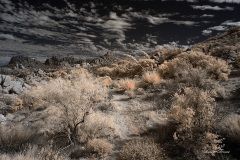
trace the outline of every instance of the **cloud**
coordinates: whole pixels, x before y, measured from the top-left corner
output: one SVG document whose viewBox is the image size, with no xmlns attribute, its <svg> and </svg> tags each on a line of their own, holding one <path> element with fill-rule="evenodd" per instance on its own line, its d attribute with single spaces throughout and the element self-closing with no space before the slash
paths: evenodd
<svg viewBox="0 0 240 160">
<path fill-rule="evenodd" d="M 228 30 L 226 29 L 230 26 L 236 26 L 240 27 L 240 21 L 236 22 L 228 21 L 225 22 L 224 21 L 221 25 L 208 28 L 208 29 L 202 31 L 202 34 L 206 36 L 210 35 L 212 32 L 213 31 L 223 31 Z"/>
<path fill-rule="evenodd" d="M 14 40 L 16 38 L 12 35 L 8 34 L 0 34 L 0 38 L 2 38 Z"/>
<path fill-rule="evenodd" d="M 169 19 L 168 18 L 160 17 L 149 16 L 146 18 L 148 21 L 148 22 L 154 25 L 163 24 L 161 23 L 166 23 Z"/>
<path fill-rule="evenodd" d="M 240 0 L 209 0 L 209 2 L 220 3 L 235 3 L 240 4 Z M 193 3 L 201 2 L 201 0 L 175 0 L 178 1 L 184 1 L 188 2 Z M 164 1 L 169 1 L 167 0 L 161 0 Z"/>
<path fill-rule="evenodd" d="M 222 31 L 226 30 L 226 27 L 222 26 L 213 26 L 215 27 L 211 27 L 208 29 L 218 31 Z"/>
<path fill-rule="evenodd" d="M 212 34 L 212 30 L 208 29 L 207 30 L 203 30 L 202 33 L 204 36 L 208 36 Z"/>
<path fill-rule="evenodd" d="M 208 18 L 213 18 L 215 16 L 213 15 L 208 14 L 204 14 L 200 17 L 205 18 L 207 17 Z"/>
<path fill-rule="evenodd" d="M 194 9 L 203 10 L 213 10 L 217 11 L 224 10 L 234 10 L 234 8 L 232 7 L 228 7 L 222 8 L 218 6 L 203 5 L 199 6 L 200 5 L 192 5 L 193 10 Z"/>
<path fill-rule="evenodd" d="M 223 25 L 230 26 L 239 26 L 240 28 L 240 21 L 236 22 L 227 21 L 223 23 Z"/>
<path fill-rule="evenodd" d="M 236 3 L 240 4 L 240 0 L 210 0 L 211 2 L 220 3 Z"/>
<path fill-rule="evenodd" d="M 171 20 L 173 21 L 168 21 L 178 25 L 180 25 L 193 26 L 198 24 L 198 22 L 190 21 L 175 21 Z"/>
</svg>

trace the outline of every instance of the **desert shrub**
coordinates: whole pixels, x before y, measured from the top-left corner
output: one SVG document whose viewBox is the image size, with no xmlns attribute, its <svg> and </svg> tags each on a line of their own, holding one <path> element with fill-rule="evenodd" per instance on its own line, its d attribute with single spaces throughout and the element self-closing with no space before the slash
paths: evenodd
<svg viewBox="0 0 240 160">
<path fill-rule="evenodd" d="M 94 112 L 87 116 L 87 117 L 84 124 L 81 125 L 79 131 L 78 129 L 79 141 L 82 142 L 86 142 L 91 139 L 98 138 L 103 138 L 112 139 L 116 137 L 120 137 L 121 135 L 120 126 L 117 124 L 116 117 L 113 117 L 115 116 L 100 112 Z"/>
<path fill-rule="evenodd" d="M 106 67 L 101 67 L 97 69 L 96 73 L 101 76 L 111 76 L 113 71 L 113 68 L 111 68 L 104 66 Z"/>
<path fill-rule="evenodd" d="M 101 76 L 110 76 L 111 78 L 122 77 L 133 77 L 142 73 L 142 66 L 138 63 L 134 61 L 134 62 L 127 60 L 122 60 L 118 62 L 113 64 L 109 67 L 102 67 L 98 68 L 96 73 Z"/>
<path fill-rule="evenodd" d="M 211 90 L 216 92 L 215 97 L 224 98 L 226 97 L 225 90 L 219 83 L 219 81 L 215 80 L 208 75 L 206 71 L 206 70 L 195 68 L 193 68 L 189 67 L 184 70 L 181 70 L 177 71 L 177 74 L 175 74 L 175 78 L 174 79 L 170 79 L 163 81 L 162 85 L 167 89 L 170 95 L 174 94 L 179 88 L 186 87 L 195 87 L 200 88 L 204 90 Z"/>
<path fill-rule="evenodd" d="M 58 152 L 54 150 L 50 147 L 46 147 L 40 148 L 36 146 L 28 146 L 25 150 L 19 153 L 13 154 L 4 154 L 0 155 L 0 159 L 3 160 L 67 160 L 70 158 L 66 158 L 68 157 L 62 155 Z"/>
<path fill-rule="evenodd" d="M 57 142 L 63 142 L 64 138 L 67 142 L 65 143 L 73 143 L 76 141 L 77 137 L 76 133 L 78 132 L 79 125 L 83 123 L 85 118 L 90 110 L 95 107 L 106 101 L 108 96 L 107 92 L 107 88 L 103 87 L 99 80 L 94 78 L 83 70 L 77 70 L 70 71 L 69 80 L 60 78 L 49 81 L 46 85 L 34 87 L 30 90 L 27 90 L 22 96 L 24 101 L 24 105 L 29 106 L 34 109 L 40 107 L 44 108 L 46 125 L 41 128 L 42 132 L 47 132 L 52 135 L 54 135 L 53 139 Z"/>
<path fill-rule="evenodd" d="M 93 154 L 97 154 L 99 156 L 104 157 L 112 152 L 113 146 L 113 145 L 106 140 L 102 139 L 91 139 L 93 140 L 89 140 L 86 146 L 87 153 L 88 152 Z"/>
<path fill-rule="evenodd" d="M 153 59 L 145 58 L 143 59 L 139 59 L 138 62 L 142 67 L 151 69 L 155 67 L 156 65 L 156 61 Z"/>
<path fill-rule="evenodd" d="M 142 78 L 144 82 L 152 85 L 157 84 L 159 84 L 161 81 L 161 79 L 158 73 L 154 71 L 150 72 L 145 72 L 142 77 Z"/>
<path fill-rule="evenodd" d="M 136 159 L 141 160 L 165 160 L 166 158 L 166 157 L 162 148 L 152 140 L 148 139 L 135 139 L 128 142 L 123 145 L 119 155 L 119 158 L 122 160 Z"/>
<path fill-rule="evenodd" d="M 36 132 L 25 127 L 19 125 L 17 126 L 13 126 L 10 128 L 9 128 L 5 126 L 0 126 L 0 152 L 3 153 L 14 153 L 19 152 L 23 150 L 27 147 L 28 144 L 32 143 Z"/>
<path fill-rule="evenodd" d="M 138 63 L 126 60 L 121 60 L 123 61 L 119 61 L 117 64 L 113 64 L 112 67 L 114 68 L 112 73 L 113 75 L 111 76 L 116 77 L 135 77 L 133 76 L 138 75 L 142 73 L 142 66 Z"/>
<path fill-rule="evenodd" d="M 96 71 L 97 74 L 101 76 L 109 76 L 112 78 L 122 78 L 127 77 L 132 78 L 136 75 L 141 75 L 143 71 L 146 71 L 151 70 L 157 66 L 156 61 L 153 59 L 147 58 L 143 58 L 137 59 L 134 57 L 130 55 L 126 54 L 123 54 L 128 58 L 126 58 L 123 60 L 118 61 L 117 63 L 113 63 L 111 66 L 107 67 L 108 66 L 98 68 Z"/>
<path fill-rule="evenodd" d="M 101 77 L 100 80 L 103 86 L 109 87 L 113 85 L 113 81 L 112 80 L 109 76 L 104 76 L 106 77 Z"/>
<path fill-rule="evenodd" d="M 60 70 L 58 71 L 57 71 L 50 73 L 49 74 L 50 77 L 57 78 L 61 77 L 62 78 L 67 78 L 68 74 L 66 71 Z"/>
<path fill-rule="evenodd" d="M 168 50 L 162 49 L 164 50 L 157 50 L 150 53 L 151 57 L 152 58 L 154 59 L 160 64 L 167 60 L 170 60 L 174 58 L 183 51 L 180 49 L 172 50 Z"/>
<path fill-rule="evenodd" d="M 240 115 L 236 114 L 233 114 L 229 115 L 225 118 L 224 118 L 220 124 L 220 126 L 221 132 L 228 136 L 228 137 L 234 141 L 236 141 L 240 142 Z"/>
<path fill-rule="evenodd" d="M 232 34 L 236 32 L 239 32 L 240 31 L 240 27 L 232 26 L 233 27 L 229 27 L 227 32 L 228 34 Z"/>
<path fill-rule="evenodd" d="M 169 118 L 173 120 L 178 124 L 176 132 L 174 134 L 174 138 L 175 142 L 184 148 L 188 154 L 194 154 L 199 157 L 203 157 L 206 156 L 205 151 L 210 151 L 214 156 L 214 152 L 222 150 L 221 140 L 217 134 L 211 133 L 213 129 L 214 117 L 214 110 L 215 105 L 214 98 L 211 97 L 212 93 L 209 91 L 204 91 L 200 89 L 196 88 L 184 88 L 183 94 L 176 93 L 173 98 L 173 102 L 171 108 L 171 112 Z"/>
<path fill-rule="evenodd" d="M 119 81 L 120 87 L 124 89 L 125 90 L 131 91 L 135 90 L 136 86 L 136 84 L 134 80 L 130 79 L 123 79 Z"/>
<path fill-rule="evenodd" d="M 8 110 L 11 112 L 15 112 L 21 110 L 23 107 L 23 100 L 17 96 L 15 95 L 4 95 L 0 96 L 0 101 L 1 103 L 6 105 L 7 107 L 4 108 Z"/>
<path fill-rule="evenodd" d="M 190 68 L 195 68 L 205 70 L 208 76 L 212 77 L 213 79 L 220 80 L 227 80 L 228 76 L 230 73 L 230 68 L 227 64 L 226 61 L 207 55 L 201 52 L 186 52 L 179 54 L 177 57 L 170 61 L 165 62 L 161 65 L 159 66 L 158 71 L 161 76 L 165 78 L 175 78 L 179 73 L 177 72 L 182 71 L 184 71 L 182 72 L 192 69 Z"/>
</svg>

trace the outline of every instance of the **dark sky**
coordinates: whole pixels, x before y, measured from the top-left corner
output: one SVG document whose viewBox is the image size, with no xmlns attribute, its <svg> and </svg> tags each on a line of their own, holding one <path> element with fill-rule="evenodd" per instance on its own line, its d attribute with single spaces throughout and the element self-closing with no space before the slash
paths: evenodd
<svg viewBox="0 0 240 160">
<path fill-rule="evenodd" d="M 103 0 L 101 1 L 59 0 L 0 0 L 0 63 L 8 57 L 15 55 L 25 55 L 37 58 L 43 58 L 58 54 L 80 56 L 89 56 L 106 53 L 108 51 L 119 53 L 126 53 L 137 54 L 142 50 L 146 51 L 163 48 L 172 48 L 181 45 L 186 46 L 191 45 L 204 40 L 211 36 L 215 35 L 224 31 L 231 26 L 240 26 L 240 0 L 221 0 L 199 1 L 194 0 L 176 1 L 146 1 L 121 0 L 115 1 Z"/>
</svg>

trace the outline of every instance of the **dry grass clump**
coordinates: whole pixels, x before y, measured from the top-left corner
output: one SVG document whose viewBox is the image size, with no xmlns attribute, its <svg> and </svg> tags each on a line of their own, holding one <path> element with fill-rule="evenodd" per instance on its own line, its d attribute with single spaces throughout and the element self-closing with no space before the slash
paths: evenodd
<svg viewBox="0 0 240 160">
<path fill-rule="evenodd" d="M 21 110 L 23 107 L 23 100 L 17 96 L 15 95 L 2 95 L 0 98 L 0 102 L 4 103 L 3 104 L 8 106 L 7 109 L 12 112 L 15 112 Z"/>
<path fill-rule="evenodd" d="M 5 126 L 0 126 L 0 152 L 3 153 L 14 153 L 22 151 L 26 148 L 28 144 L 32 143 L 36 132 L 25 127 L 18 125 L 20 126 L 16 126 L 9 128 Z"/>
<path fill-rule="evenodd" d="M 113 85 L 113 81 L 112 80 L 109 76 L 104 76 L 106 77 L 101 77 L 100 80 L 103 86 L 108 87 L 109 87 Z"/>
<path fill-rule="evenodd" d="M 171 108 L 171 112 L 169 118 L 173 120 L 178 124 L 176 132 L 174 134 L 174 138 L 175 142 L 181 146 L 190 153 L 194 153 L 197 156 L 201 157 L 207 156 L 203 153 L 206 151 L 214 152 L 222 150 L 221 142 L 222 142 L 218 135 L 211 133 L 212 128 L 213 130 L 214 116 L 214 108 L 215 104 L 214 102 L 214 98 L 211 98 L 212 93 L 208 91 L 204 91 L 200 89 L 196 88 L 184 88 L 184 93 L 180 94 L 176 93 L 174 96 L 173 101 Z"/>
<path fill-rule="evenodd" d="M 105 75 L 109 76 L 113 78 L 118 77 L 134 77 L 136 75 L 140 75 L 142 72 L 142 67 L 139 63 L 135 61 L 126 60 L 122 60 L 118 62 L 113 64 L 109 67 L 101 67 L 98 69 L 97 70 L 97 74 L 102 75 L 100 76 L 105 76 Z"/>
<path fill-rule="evenodd" d="M 57 71 L 50 73 L 49 74 L 50 77 L 57 78 L 61 77 L 62 78 L 67 78 L 68 77 L 68 73 L 66 71 L 60 70 L 58 71 Z"/>
<path fill-rule="evenodd" d="M 96 72 L 98 75 L 103 76 L 109 76 L 112 78 L 120 78 L 127 77 L 132 78 L 136 75 L 141 75 L 143 71 L 152 70 L 152 69 L 157 67 L 157 64 L 155 60 L 153 59 L 147 58 L 143 58 L 137 59 L 134 57 L 130 55 L 126 54 L 124 54 L 127 58 L 123 60 L 118 61 L 117 63 L 113 63 L 111 66 L 107 67 L 108 66 L 98 68 Z"/>
<path fill-rule="evenodd" d="M 151 57 L 151 58 L 155 59 L 159 64 L 160 62 L 160 64 L 167 60 L 170 60 L 174 58 L 183 51 L 181 49 L 171 50 L 161 49 L 163 50 L 157 50 L 150 53 Z"/>
<path fill-rule="evenodd" d="M 101 76 L 111 76 L 114 69 L 112 68 L 107 67 L 105 66 L 106 67 L 101 67 L 97 69 L 97 74 Z"/>
<path fill-rule="evenodd" d="M 113 145 L 106 140 L 104 139 L 91 139 L 93 140 L 89 140 L 86 146 L 87 153 L 88 152 L 93 154 L 97 154 L 99 156 L 104 157 L 111 153 L 113 148 Z"/>
<path fill-rule="evenodd" d="M 124 90 L 131 91 L 132 91 L 136 89 L 136 84 L 134 80 L 130 79 L 123 79 L 119 81 L 119 83 L 120 87 L 124 89 Z"/>
<path fill-rule="evenodd" d="M 166 157 L 162 148 L 157 144 L 153 141 L 149 139 L 134 139 L 124 144 L 120 152 L 119 157 L 122 160 L 128 160 L 132 159 L 141 160 L 165 160 L 166 158 Z"/>
<path fill-rule="evenodd" d="M 227 80 L 228 76 L 230 73 L 230 68 L 227 64 L 226 61 L 207 55 L 201 52 L 186 52 L 179 54 L 177 57 L 170 61 L 164 62 L 163 64 L 159 66 L 158 71 L 161 76 L 165 78 L 174 78 L 178 75 L 180 71 L 186 71 L 192 69 L 190 68 L 195 68 L 205 70 L 208 75 L 217 80 Z"/>
<path fill-rule="evenodd" d="M 156 61 L 153 59 L 145 58 L 143 59 L 139 59 L 138 62 L 142 67 L 147 68 L 152 68 L 156 67 Z"/>
<path fill-rule="evenodd" d="M 67 101 L 71 101 L 71 104 L 77 105 L 81 105 L 83 101 L 81 100 L 87 100 L 86 103 L 97 102 L 104 101 L 102 100 L 106 99 L 107 93 L 107 89 L 101 85 L 101 84 L 98 79 L 95 79 L 91 76 L 87 74 L 83 74 L 73 71 L 72 72 L 74 73 L 70 74 L 71 78 L 70 80 L 64 80 L 60 78 L 49 81 L 48 84 L 41 86 L 34 87 L 31 89 L 24 92 L 21 96 L 24 102 L 24 105 L 32 107 L 41 105 L 42 106 L 46 105 L 49 106 L 57 104 L 66 104 Z"/>
<path fill-rule="evenodd" d="M 81 125 L 79 131 L 78 129 L 78 133 L 79 137 L 78 138 L 80 142 L 86 142 L 91 139 L 98 138 L 105 138 L 112 139 L 116 137 L 120 137 L 121 135 L 120 126 L 117 124 L 116 117 L 115 117 L 111 115 L 100 112 L 94 112 L 88 115 L 84 123 Z"/>
<path fill-rule="evenodd" d="M 235 141 L 236 141 L 240 142 L 240 115 L 236 114 L 232 114 L 230 115 L 223 119 L 224 120 L 220 123 L 220 127 L 223 133 L 224 133 L 230 138 Z"/>
<path fill-rule="evenodd" d="M 153 71 L 149 72 L 145 72 L 142 77 L 144 82 L 152 85 L 159 84 L 161 81 L 161 79 L 159 75 L 156 71 Z"/>
<path fill-rule="evenodd" d="M 19 153 L 13 154 L 1 154 L 0 157 L 1 160 L 68 160 L 69 158 L 60 154 L 60 153 L 56 151 L 49 147 L 46 147 L 40 148 L 36 146 L 28 146 L 25 150 Z"/>
</svg>

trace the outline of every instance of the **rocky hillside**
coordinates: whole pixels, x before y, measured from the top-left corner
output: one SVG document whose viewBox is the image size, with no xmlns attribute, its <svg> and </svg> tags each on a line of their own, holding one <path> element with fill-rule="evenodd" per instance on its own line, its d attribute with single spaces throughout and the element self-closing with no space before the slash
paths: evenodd
<svg viewBox="0 0 240 160">
<path fill-rule="evenodd" d="M 195 45 L 192 48 L 193 51 L 201 51 L 205 53 L 206 54 L 214 56 L 221 58 L 225 60 L 236 69 L 240 69 L 240 28 L 234 27 L 235 28 L 231 28 L 228 32 L 222 34 L 215 37 L 213 37 L 205 41 Z"/>
</svg>

